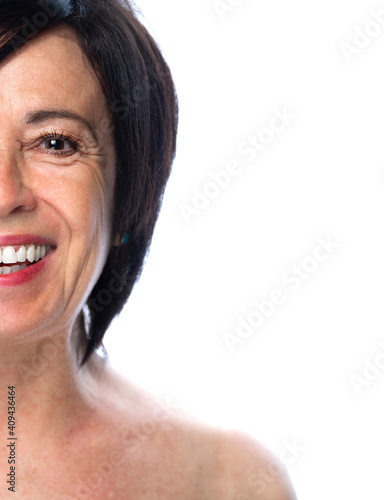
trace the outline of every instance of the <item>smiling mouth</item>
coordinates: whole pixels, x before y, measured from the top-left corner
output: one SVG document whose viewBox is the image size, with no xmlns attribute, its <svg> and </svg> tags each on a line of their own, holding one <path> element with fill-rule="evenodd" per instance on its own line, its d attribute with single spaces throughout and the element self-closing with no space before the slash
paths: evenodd
<svg viewBox="0 0 384 500">
<path fill-rule="evenodd" d="M 1 247 L 0 250 L 0 275 L 7 275 L 15 273 L 35 264 L 44 258 L 53 247 L 50 245 L 39 245 L 31 243 L 32 244 Z"/>
</svg>

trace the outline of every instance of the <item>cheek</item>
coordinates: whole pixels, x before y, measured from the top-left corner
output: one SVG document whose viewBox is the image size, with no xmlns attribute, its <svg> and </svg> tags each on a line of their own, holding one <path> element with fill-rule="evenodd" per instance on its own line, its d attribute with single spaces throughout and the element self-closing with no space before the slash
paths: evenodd
<svg viewBox="0 0 384 500">
<path fill-rule="evenodd" d="M 112 179 L 102 175 L 100 168 L 84 165 L 76 165 L 57 172 L 53 175 L 41 177 L 39 183 L 40 190 L 39 196 L 45 204 L 49 205 L 54 217 L 58 217 L 59 221 L 60 229 L 70 233 L 71 240 L 80 240 L 84 246 L 88 246 L 98 240 L 101 245 L 104 240 L 109 240 L 110 236 L 112 216 L 113 184 Z"/>
<path fill-rule="evenodd" d="M 102 225 L 105 220 L 106 210 L 104 193 L 93 184 L 82 182 L 71 182 L 66 185 L 62 198 L 62 203 L 61 207 L 62 213 L 66 215 L 66 219 L 74 235 L 83 231 L 87 234 L 94 232 Z"/>
</svg>

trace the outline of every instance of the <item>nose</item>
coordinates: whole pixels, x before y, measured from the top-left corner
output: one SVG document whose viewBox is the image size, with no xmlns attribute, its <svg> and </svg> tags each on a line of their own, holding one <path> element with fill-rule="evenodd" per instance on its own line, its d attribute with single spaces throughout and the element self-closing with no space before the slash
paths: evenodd
<svg viewBox="0 0 384 500">
<path fill-rule="evenodd" d="M 4 155 L 0 155 L 0 220 L 19 212 L 25 212 L 33 210 L 36 206 L 37 202 L 30 188 L 26 186 L 26 175 L 22 173 L 21 168 L 17 164 L 14 158 L 7 155 L 6 159 Z"/>
</svg>

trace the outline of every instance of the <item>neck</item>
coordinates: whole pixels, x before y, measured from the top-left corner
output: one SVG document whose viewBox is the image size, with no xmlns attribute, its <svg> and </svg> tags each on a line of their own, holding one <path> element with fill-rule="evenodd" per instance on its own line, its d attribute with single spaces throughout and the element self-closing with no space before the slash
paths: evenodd
<svg viewBox="0 0 384 500">
<path fill-rule="evenodd" d="M 3 436 L 8 435 L 7 425 L 8 407 L 8 387 L 13 386 L 15 392 L 16 416 L 15 436 L 22 437 L 27 448 L 33 448 L 34 444 L 51 439 L 53 443 L 56 436 L 65 436 L 69 429 L 73 428 L 73 422 L 87 415 L 92 410 L 95 382 L 103 367 L 103 360 L 94 353 L 83 367 L 79 366 L 86 347 L 86 340 L 81 316 L 70 331 L 61 331 L 44 339 L 20 343 L 16 345 L 0 345 L 0 380 L 2 381 L 0 393 L 0 429 Z"/>
</svg>

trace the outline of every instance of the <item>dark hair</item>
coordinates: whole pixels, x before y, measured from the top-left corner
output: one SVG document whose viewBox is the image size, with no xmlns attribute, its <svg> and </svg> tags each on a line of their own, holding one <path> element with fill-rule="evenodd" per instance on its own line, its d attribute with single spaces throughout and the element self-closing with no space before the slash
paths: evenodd
<svg viewBox="0 0 384 500">
<path fill-rule="evenodd" d="M 93 67 L 106 97 L 111 114 L 116 153 L 116 178 L 113 235 L 129 235 L 128 243 L 111 248 L 104 268 L 88 299 L 83 315 L 87 339 L 87 347 L 80 366 L 85 363 L 94 350 L 101 346 L 104 335 L 114 317 L 120 313 L 141 273 L 149 249 L 175 153 L 178 115 L 177 97 L 170 71 L 159 49 L 151 36 L 138 19 L 135 11 L 128 0 L 0 0 L 0 62 L 37 35 L 55 26 L 62 25 L 70 28 L 75 32 L 85 55 Z"/>
</svg>

